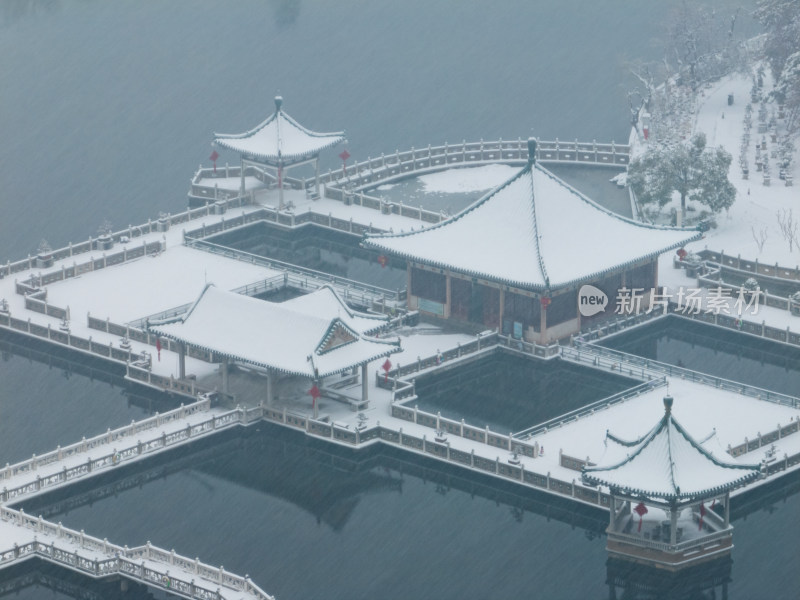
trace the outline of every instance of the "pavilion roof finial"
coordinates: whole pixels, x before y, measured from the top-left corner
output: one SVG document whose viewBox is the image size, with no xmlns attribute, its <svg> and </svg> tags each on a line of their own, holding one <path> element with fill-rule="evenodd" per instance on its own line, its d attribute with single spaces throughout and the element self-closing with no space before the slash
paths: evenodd
<svg viewBox="0 0 800 600">
<path fill-rule="evenodd" d="M 536 156 L 537 142 L 536 138 L 530 137 L 528 140 L 528 164 L 534 164 L 536 160 Z"/>
<path fill-rule="evenodd" d="M 672 396 L 671 395 L 667 395 L 663 398 L 663 402 L 665 409 L 665 415 L 669 415 L 671 414 L 671 410 L 674 400 Z"/>
<path fill-rule="evenodd" d="M 280 112 L 283 101 L 283 100 L 282 96 L 278 95 L 274 98 L 276 108 L 276 112 Z"/>
</svg>

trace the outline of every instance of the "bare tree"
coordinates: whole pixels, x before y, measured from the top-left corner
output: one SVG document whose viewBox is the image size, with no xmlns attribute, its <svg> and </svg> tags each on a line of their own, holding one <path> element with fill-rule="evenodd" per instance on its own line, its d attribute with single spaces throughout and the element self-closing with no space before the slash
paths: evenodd
<svg viewBox="0 0 800 600">
<path fill-rule="evenodd" d="M 754 240 L 758 248 L 759 253 L 763 252 L 762 251 L 768 236 L 767 229 L 766 227 L 761 228 L 757 232 L 754 226 L 751 226 L 751 232 Z"/>
<path fill-rule="evenodd" d="M 793 213 L 793 209 L 784 209 L 776 213 L 776 215 L 781 233 L 784 238 L 789 243 L 789 251 L 792 252 L 794 247 L 798 242 L 798 222 L 794 220 Z"/>
</svg>

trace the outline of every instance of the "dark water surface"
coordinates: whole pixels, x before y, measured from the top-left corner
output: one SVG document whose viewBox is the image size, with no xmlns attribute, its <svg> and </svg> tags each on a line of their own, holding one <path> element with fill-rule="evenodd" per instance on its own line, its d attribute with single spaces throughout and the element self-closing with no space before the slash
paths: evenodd
<svg viewBox="0 0 800 600">
<path fill-rule="evenodd" d="M 610 337 L 602 341 L 601 345 L 644 357 L 706 373 L 719 377 L 795 396 L 800 395 L 800 349 L 781 343 L 758 338 L 748 334 L 715 327 L 676 316 L 671 315 L 666 318 Z"/>
<path fill-rule="evenodd" d="M 308 127 L 323 131 L 345 129 L 354 158 L 450 141 L 528 137 L 626 142 L 628 135 L 628 60 L 659 59 L 663 25 L 680 1 L 570 0 L 479 2 L 274 0 L 141 2 L 137 0 L 3 0 L 0 4 L 0 96 L 0 260 L 15 259 L 34 251 L 43 236 L 55 247 L 88 238 L 107 217 L 117 229 L 185 208 L 189 180 L 199 162 L 207 165 L 213 131 L 241 133 L 271 114 L 274 94 L 283 94 L 287 111 Z M 606 554 L 598 523 L 528 496 L 505 496 L 498 484 L 477 493 L 450 472 L 422 471 L 389 455 L 367 458 L 321 457 L 307 442 L 265 429 L 251 439 L 225 442 L 164 476 L 53 518 L 119 543 L 138 544 L 147 540 L 252 577 L 266 590 L 283 598 L 607 598 Z M 169 399 L 137 400 L 114 379 L 28 356 L 4 353 L 0 373 L 0 465 L 102 432 L 169 404 Z M 800 581 L 795 565 L 800 529 L 798 495 L 792 495 L 738 519 L 730 598 L 795 598 Z M 67 598 L 75 594 L 36 582 L 9 593 L 14 598 Z M 792 387 L 794 364 L 772 371 L 767 385 Z M 3 571 L 0 583 L 18 582 L 18 574 Z M 720 11 L 740 2 L 715 2 Z M 324 168 L 339 164 L 332 152 Z M 748 374 L 765 368 L 754 363 Z"/>
<path fill-rule="evenodd" d="M 147 541 L 246 574 L 280 598 L 317 598 L 321 589 L 329 598 L 608 598 L 604 511 L 578 507 L 548 496 L 387 449 L 354 452 L 337 448 L 267 424 L 259 428 L 222 434 L 214 443 L 203 442 L 174 452 L 171 460 L 154 459 L 137 469 L 135 483 L 126 483 L 124 471 L 29 502 L 25 510 L 133 546 Z M 800 523 L 792 517 L 800 508 L 800 478 L 796 475 L 752 504 L 743 501 L 733 515 L 736 539 L 729 585 L 730 598 L 793 598 L 798 579 L 791 552 L 766 552 L 777 521 L 788 540 L 800 534 Z M 658 574 L 639 570 L 634 575 L 658 583 Z M 619 596 L 663 598 L 669 586 L 684 581 L 679 578 L 653 596 Z M 96 492 L 105 486 L 114 487 L 103 495 Z M 59 512 L 66 502 L 70 511 Z"/>
<path fill-rule="evenodd" d="M 244 132 L 271 114 L 276 93 L 285 96 L 284 108 L 304 125 L 319 131 L 346 130 L 353 159 L 449 141 L 529 137 L 627 142 L 629 131 L 628 90 L 636 86 L 627 69 L 633 59 L 660 60 L 664 25 L 681 1 L 505 0 L 499 3 L 366 0 L 242 0 L 222 3 L 215 0 L 175 0 L 168 2 L 65 0 L 4 0 L 0 6 L 0 125 L 5 140 L 0 150 L 3 211 L 0 221 L 0 257 L 17 258 L 35 250 L 42 236 L 55 246 L 87 238 L 107 217 L 117 229 L 145 221 L 162 210 L 176 212 L 185 208 L 189 181 L 199 162 L 208 165 L 212 132 Z M 714 3 L 719 10 L 751 3 L 733 0 Z M 239 159 L 223 150 L 219 165 Z M 334 152 L 328 152 L 326 167 L 340 164 Z M 748 27 L 742 14 L 736 27 Z"/>
<path fill-rule="evenodd" d="M 30 347 L 23 338 L 0 331 L 0 455 L 3 464 L 17 462 L 55 449 L 57 445 L 65 446 L 103 432 L 108 428 L 120 427 L 150 414 L 151 400 L 139 397 L 144 392 L 140 389 L 128 395 L 128 386 L 121 377 L 125 373 L 108 373 L 108 366 L 98 360 L 89 362 L 75 353 L 54 356 L 41 351 L 48 349 L 44 345 Z"/>
<path fill-rule="evenodd" d="M 421 410 L 432 413 L 441 412 L 443 417 L 458 420 L 464 418 L 466 423 L 479 427 L 489 426 L 490 430 L 503 434 L 520 431 L 637 385 L 639 381 L 565 362 L 559 359 L 545 361 L 531 360 L 501 352 L 491 356 L 455 367 L 444 372 L 421 377 L 416 380 L 416 389 L 419 400 L 415 402 Z"/>
<path fill-rule="evenodd" d="M 325 273 L 370 284 L 390 290 L 399 290 L 406 287 L 407 277 L 405 261 L 392 257 L 384 267 L 378 262 L 379 252 L 367 250 L 360 247 L 360 237 L 311 225 L 307 225 L 290 231 L 262 222 L 214 236 L 208 240 L 213 243 L 245 251 L 252 254 L 290 263 Z"/>
</svg>

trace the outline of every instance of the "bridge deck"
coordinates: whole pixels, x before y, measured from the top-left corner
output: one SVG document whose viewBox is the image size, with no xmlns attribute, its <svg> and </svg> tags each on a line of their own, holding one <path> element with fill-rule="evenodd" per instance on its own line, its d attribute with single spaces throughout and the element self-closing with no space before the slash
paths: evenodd
<svg viewBox="0 0 800 600">
<path fill-rule="evenodd" d="M 213 567 L 192 559 L 149 545 L 131 548 L 122 547 L 51 522 L 29 516 L 22 511 L 1 507 L 0 515 L 0 569 L 35 557 L 94 578 L 121 576 L 186 598 L 240 600 L 250 599 L 263 600 L 272 598 L 246 578 L 228 573 L 221 567 Z"/>
<path fill-rule="evenodd" d="M 209 599 L 264 599 L 271 598 L 248 579 L 150 545 L 129 549 L 89 536 L 43 519 L 25 515 L 24 511 L 0 506 L 0 568 L 35 557 L 48 561 L 95 578 L 121 576 L 188 598 Z M 193 404 L 122 427 L 104 434 L 4 468 L 0 473 L 2 504 L 21 501 L 41 493 L 107 472 L 121 464 L 139 460 L 237 425 L 246 425 L 262 418 L 261 408 L 222 410 L 211 407 L 209 398 L 205 398 Z"/>
</svg>

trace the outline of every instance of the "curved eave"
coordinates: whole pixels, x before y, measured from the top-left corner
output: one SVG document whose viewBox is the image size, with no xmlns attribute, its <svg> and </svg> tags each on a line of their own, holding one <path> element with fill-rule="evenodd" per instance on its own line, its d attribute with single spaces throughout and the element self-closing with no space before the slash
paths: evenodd
<svg viewBox="0 0 800 600">
<path fill-rule="evenodd" d="M 760 465 L 730 463 L 721 461 L 695 441 L 675 418 L 670 414 L 665 414 L 659 422 L 646 434 L 634 452 L 622 460 L 612 465 L 604 466 L 584 467 L 582 473 L 582 480 L 594 485 L 603 485 L 623 495 L 640 498 L 658 498 L 668 502 L 686 501 L 720 494 L 744 485 L 760 476 Z M 679 491 L 679 487 L 670 491 L 654 491 L 616 483 L 597 474 L 613 472 L 636 460 L 647 446 L 670 425 L 696 450 L 707 460 L 719 468 L 731 471 L 746 471 L 743 475 L 730 481 L 726 484 L 688 491 Z"/>
<path fill-rule="evenodd" d="M 273 163 L 279 163 L 295 162 L 312 158 L 316 156 L 322 151 L 330 148 L 344 141 L 345 138 L 343 133 L 341 137 L 334 139 L 323 145 L 318 146 L 312 150 L 299 153 L 287 153 L 281 152 L 280 155 L 275 153 L 262 153 L 250 151 L 246 151 L 228 144 L 222 139 L 215 139 L 215 144 L 227 149 L 240 153 L 244 158 L 258 160 L 262 162 Z"/>
<path fill-rule="evenodd" d="M 152 331 L 158 336 L 191 346 L 218 356 L 270 370 L 287 375 L 311 378 L 316 377 L 312 366 L 308 371 L 287 369 L 279 367 L 218 350 L 204 345 L 188 342 L 172 334 L 156 331 Z M 345 372 L 353 367 L 361 366 L 379 358 L 401 351 L 399 338 L 394 340 L 388 340 L 370 339 L 370 341 L 387 345 L 387 349 L 377 352 L 369 357 L 341 368 L 317 373 L 320 378 Z"/>
<path fill-rule="evenodd" d="M 557 280 L 547 267 L 547 261 L 540 251 L 536 252 L 542 278 L 538 281 L 507 279 L 492 274 L 459 267 L 433 259 L 420 257 L 411 251 L 400 251 L 381 245 L 381 239 L 409 238 L 413 236 L 428 235 L 437 229 L 449 226 L 461 219 L 491 199 L 520 178 L 529 174 L 533 179 L 532 169 L 537 168 L 542 175 L 553 180 L 565 188 L 580 200 L 602 213 L 639 229 L 691 234 L 691 230 L 680 228 L 652 225 L 624 217 L 601 206 L 546 169 L 529 163 L 523 169 L 498 187 L 490 191 L 453 217 L 420 230 L 393 234 L 374 234 L 366 233 L 361 246 L 388 253 L 401 258 L 456 272 L 510 286 L 537 292 L 569 287 L 593 280 L 615 270 L 623 270 L 631 265 L 655 258 L 667 251 L 680 247 L 703 237 L 700 232 L 629 260 L 606 268 L 566 280 Z M 537 228 L 535 211 L 536 199 L 532 190 L 532 217 Z M 538 236 L 536 242 L 538 249 Z"/>
<path fill-rule="evenodd" d="M 362 242 L 362 247 L 383 251 L 403 259 L 428 265 L 435 268 L 444 269 L 518 288 L 539 292 L 543 292 L 556 289 L 576 286 L 587 281 L 591 281 L 617 270 L 623 270 L 638 263 L 656 258 L 666 252 L 681 247 L 687 243 L 695 241 L 702 237 L 702 233 L 698 232 L 694 237 L 668 245 L 662 249 L 645 254 L 609 268 L 584 275 L 580 277 L 561 282 L 551 280 L 549 286 L 546 283 L 506 279 L 500 278 L 495 275 L 468 269 L 463 269 L 447 263 L 420 257 L 409 252 L 400 252 L 369 241 L 376 238 L 367 237 Z"/>
<path fill-rule="evenodd" d="M 752 471 L 723 486 L 717 486 L 678 494 L 617 485 L 585 472 L 582 476 L 582 481 L 594 486 L 600 485 L 608 487 L 614 494 L 643 500 L 652 499 L 659 499 L 669 503 L 684 501 L 688 502 L 695 501 L 720 495 L 741 487 L 759 478 L 761 471 Z"/>
</svg>

